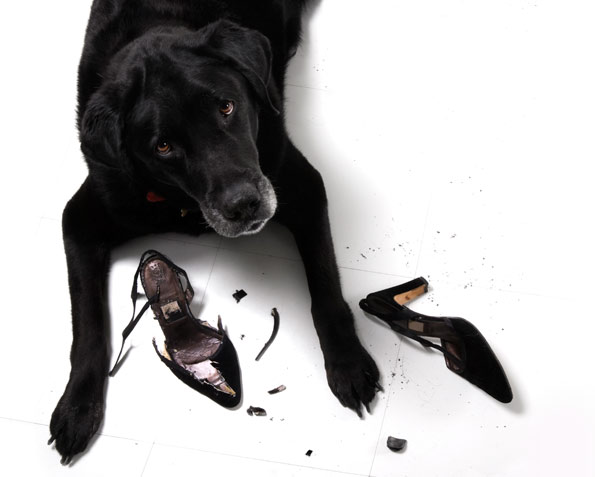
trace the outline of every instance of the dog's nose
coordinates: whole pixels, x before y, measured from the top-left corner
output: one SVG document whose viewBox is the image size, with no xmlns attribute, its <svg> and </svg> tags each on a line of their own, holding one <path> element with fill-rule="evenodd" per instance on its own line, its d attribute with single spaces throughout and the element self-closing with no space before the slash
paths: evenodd
<svg viewBox="0 0 595 477">
<path fill-rule="evenodd" d="M 250 183 L 239 183 L 228 187 L 223 194 L 222 201 L 222 207 L 221 211 L 225 218 L 232 221 L 250 220 L 254 217 L 260 206 L 261 202 L 261 197 L 256 187 Z"/>
</svg>

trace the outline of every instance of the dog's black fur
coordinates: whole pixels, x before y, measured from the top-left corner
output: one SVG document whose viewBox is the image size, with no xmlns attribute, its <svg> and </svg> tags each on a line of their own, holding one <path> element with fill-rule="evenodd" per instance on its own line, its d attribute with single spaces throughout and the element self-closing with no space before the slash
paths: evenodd
<svg viewBox="0 0 595 477">
<path fill-rule="evenodd" d="M 70 380 L 51 418 L 50 433 L 65 463 L 85 448 L 103 420 L 105 381 L 109 366 L 108 321 L 106 298 L 111 249 L 122 242 L 147 233 L 170 231 L 195 235 L 211 228 L 226 237 L 258 232 L 270 218 L 287 226 L 294 235 L 305 266 L 312 303 L 312 314 L 324 356 L 329 386 L 341 403 L 359 413 L 374 399 L 379 375 L 376 365 L 357 339 L 351 312 L 342 296 L 327 214 L 326 197 L 322 178 L 288 139 L 283 120 L 284 79 L 287 63 L 298 46 L 302 11 L 309 0 L 94 0 L 79 69 L 78 124 L 82 149 L 88 164 L 89 176 L 64 209 L 63 232 L 68 269 L 73 325 Z"/>
</svg>

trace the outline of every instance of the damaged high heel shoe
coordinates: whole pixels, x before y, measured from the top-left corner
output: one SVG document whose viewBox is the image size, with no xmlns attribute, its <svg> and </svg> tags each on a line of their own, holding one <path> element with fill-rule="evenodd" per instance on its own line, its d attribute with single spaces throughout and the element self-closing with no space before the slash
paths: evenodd
<svg viewBox="0 0 595 477">
<path fill-rule="evenodd" d="M 502 367 L 486 340 L 475 326 L 463 318 L 435 317 L 416 313 L 404 305 L 411 300 L 427 292 L 428 283 L 422 276 L 409 282 L 370 294 L 358 304 L 367 313 L 374 315 L 384 321 L 395 331 L 420 343 L 425 347 L 437 349 L 443 353 L 447 368 L 480 388 L 500 402 L 509 403 L 513 397 L 510 385 Z M 436 344 L 423 337 L 440 339 L 441 345 Z"/>
<path fill-rule="evenodd" d="M 149 249 L 142 256 L 134 278 L 134 282 L 131 295 L 133 303 L 133 317 L 123 332 L 122 348 L 110 375 L 114 376 L 121 356 L 125 341 L 149 306 L 150 306 L 165 336 L 164 349 L 160 351 L 154 338 L 153 345 L 160 359 L 182 382 L 226 408 L 235 407 L 241 401 L 241 375 L 236 350 L 224 330 L 219 316 L 217 329 L 205 321 L 195 318 L 189 306 L 194 294 L 186 272 L 160 253 Z M 137 283 L 139 275 L 148 300 L 137 316 L 134 315 L 137 296 Z"/>
</svg>

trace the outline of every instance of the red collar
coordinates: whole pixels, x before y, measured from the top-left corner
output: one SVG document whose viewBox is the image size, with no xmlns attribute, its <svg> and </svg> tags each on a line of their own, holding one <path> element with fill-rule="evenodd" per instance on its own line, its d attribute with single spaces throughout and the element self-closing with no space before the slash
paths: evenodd
<svg viewBox="0 0 595 477">
<path fill-rule="evenodd" d="M 163 197 L 152 191 L 148 191 L 146 195 L 146 200 L 151 203 L 154 203 L 166 201 L 167 200 Z M 181 217 L 185 217 L 188 213 L 188 209 L 180 209 L 180 213 Z"/>
<path fill-rule="evenodd" d="M 162 202 L 166 200 L 165 198 L 159 195 L 152 191 L 148 191 L 146 195 L 146 200 L 149 202 L 153 203 L 158 202 Z"/>
</svg>

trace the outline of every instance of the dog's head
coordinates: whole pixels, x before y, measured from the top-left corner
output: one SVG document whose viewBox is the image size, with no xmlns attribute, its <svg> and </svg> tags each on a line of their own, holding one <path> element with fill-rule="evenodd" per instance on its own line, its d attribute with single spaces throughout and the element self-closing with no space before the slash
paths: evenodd
<svg viewBox="0 0 595 477">
<path fill-rule="evenodd" d="M 197 204 L 208 224 L 219 234 L 230 237 L 259 232 L 276 210 L 276 197 L 270 181 L 261 171 L 256 143 L 261 110 L 278 113 L 278 98 L 270 80 L 271 52 L 268 40 L 261 34 L 227 21 L 219 21 L 196 31 L 179 28 L 163 29 L 146 34 L 130 44 L 115 56 L 102 84 L 85 105 L 80 127 L 82 149 L 91 166 L 120 168 L 159 190 L 177 191 Z"/>
</svg>

